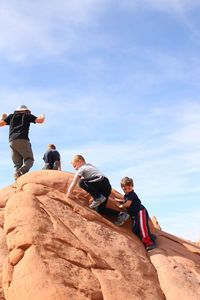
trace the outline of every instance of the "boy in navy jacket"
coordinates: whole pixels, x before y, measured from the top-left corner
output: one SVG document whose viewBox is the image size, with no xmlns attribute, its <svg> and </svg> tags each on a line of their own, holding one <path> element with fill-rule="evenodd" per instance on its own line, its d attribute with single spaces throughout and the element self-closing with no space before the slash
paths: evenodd
<svg viewBox="0 0 200 300">
<path fill-rule="evenodd" d="M 149 224 L 148 226 L 149 217 L 148 213 L 145 207 L 142 205 L 140 200 L 137 195 L 134 191 L 133 187 L 134 187 L 133 181 L 132 179 L 128 177 L 124 177 L 121 181 L 121 187 L 123 190 L 125 194 L 124 195 L 124 200 L 122 204 L 121 205 L 122 200 L 120 199 L 115 198 L 116 202 L 116 205 L 120 208 L 124 209 L 125 208 L 132 219 L 133 221 L 132 230 L 142 241 L 146 250 L 148 251 L 154 249 L 156 246 L 155 241 L 155 237 L 150 231 Z"/>
</svg>

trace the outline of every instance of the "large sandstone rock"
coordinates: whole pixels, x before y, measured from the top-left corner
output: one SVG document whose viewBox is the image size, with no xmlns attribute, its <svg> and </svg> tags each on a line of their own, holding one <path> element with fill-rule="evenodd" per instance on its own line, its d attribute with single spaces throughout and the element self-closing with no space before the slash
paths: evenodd
<svg viewBox="0 0 200 300">
<path fill-rule="evenodd" d="M 199 299 L 200 291 L 199 271 L 200 263 L 200 249 L 196 246 L 158 230 L 158 248 L 147 254 L 138 238 L 132 234 L 130 221 L 122 228 L 116 227 L 113 223 L 87 207 L 90 196 L 76 187 L 73 199 L 66 198 L 66 190 L 73 177 L 70 173 L 43 170 L 26 174 L 18 179 L 17 183 L 0 191 L 0 213 L 1 227 L 0 236 L 1 240 L 0 257 L 2 284 L 3 290 L 0 290 L 0 299 L 17 300 L 84 300 L 88 299 L 97 300 L 114 300 L 131 299 L 152 300 L 177 299 L 177 295 L 184 299 Z M 112 201 L 108 206 L 113 207 Z"/>
<path fill-rule="evenodd" d="M 152 217 L 152 222 L 155 228 L 161 230 L 160 224 L 158 222 L 155 216 Z"/>
</svg>

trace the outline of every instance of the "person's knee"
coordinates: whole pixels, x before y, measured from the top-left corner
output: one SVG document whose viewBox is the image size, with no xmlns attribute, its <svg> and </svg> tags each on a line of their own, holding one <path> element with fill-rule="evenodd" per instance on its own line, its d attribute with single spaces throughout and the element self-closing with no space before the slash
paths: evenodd
<svg viewBox="0 0 200 300">
<path fill-rule="evenodd" d="M 84 188 L 85 186 L 85 180 L 84 179 L 80 179 L 78 183 L 78 184 L 80 188 Z"/>
<path fill-rule="evenodd" d="M 103 214 L 105 210 L 106 206 L 107 200 L 105 201 L 97 207 L 96 211 L 100 214 Z"/>
<path fill-rule="evenodd" d="M 97 207 L 96 210 L 99 214 L 103 214 L 105 207 L 100 207 L 101 205 Z"/>
<path fill-rule="evenodd" d="M 35 158 L 31 157 L 29 158 L 25 161 L 25 165 L 26 164 L 31 168 L 33 166 L 34 162 L 34 159 Z"/>
<path fill-rule="evenodd" d="M 24 162 L 22 168 L 21 168 L 23 172 L 24 173 L 28 172 L 31 167 L 33 166 L 34 162 L 34 158 L 32 157 L 28 157 L 24 159 Z"/>
<path fill-rule="evenodd" d="M 132 228 L 132 232 L 140 238 L 140 234 L 139 230 L 137 226 L 133 226 Z"/>
</svg>

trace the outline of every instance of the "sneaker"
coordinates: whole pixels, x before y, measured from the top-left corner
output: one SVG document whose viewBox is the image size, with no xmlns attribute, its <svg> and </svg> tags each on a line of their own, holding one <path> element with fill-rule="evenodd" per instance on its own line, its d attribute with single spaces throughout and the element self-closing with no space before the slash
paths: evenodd
<svg viewBox="0 0 200 300">
<path fill-rule="evenodd" d="M 156 248 L 156 243 L 154 243 L 146 247 L 146 251 L 148 251 L 152 250 Z"/>
<path fill-rule="evenodd" d="M 130 217 L 128 213 L 124 212 L 120 212 L 118 215 L 117 220 L 114 224 L 118 226 L 122 226 L 129 218 Z"/>
<path fill-rule="evenodd" d="M 14 175 L 15 180 L 16 180 L 21 176 L 24 174 L 20 171 L 16 171 Z"/>
<path fill-rule="evenodd" d="M 89 205 L 89 208 L 94 208 L 98 207 L 101 203 L 105 202 L 107 198 L 105 196 L 101 195 L 99 198 L 93 199 L 92 203 Z"/>
<path fill-rule="evenodd" d="M 157 237 L 156 235 L 151 233 L 150 237 L 152 241 L 154 241 L 158 238 Z"/>
</svg>

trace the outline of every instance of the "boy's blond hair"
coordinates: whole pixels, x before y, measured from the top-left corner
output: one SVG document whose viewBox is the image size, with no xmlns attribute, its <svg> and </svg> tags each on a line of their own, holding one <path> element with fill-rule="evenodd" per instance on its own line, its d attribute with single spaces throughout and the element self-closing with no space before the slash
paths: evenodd
<svg viewBox="0 0 200 300">
<path fill-rule="evenodd" d="M 78 154 L 76 156 L 75 154 L 72 158 L 71 163 L 74 163 L 81 160 L 82 161 L 85 163 L 85 159 L 82 155 Z"/>
<path fill-rule="evenodd" d="M 125 178 L 122 178 L 120 182 L 121 186 L 126 186 L 126 185 L 134 187 L 133 179 L 128 177 L 123 177 Z"/>
</svg>

